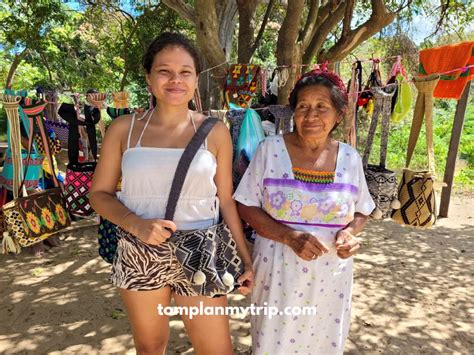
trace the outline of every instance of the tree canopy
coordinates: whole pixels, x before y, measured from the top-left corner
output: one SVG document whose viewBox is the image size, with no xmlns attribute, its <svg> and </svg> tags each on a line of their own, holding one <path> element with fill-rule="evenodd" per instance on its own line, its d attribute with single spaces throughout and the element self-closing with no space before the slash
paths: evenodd
<svg viewBox="0 0 474 355">
<path fill-rule="evenodd" d="M 23 1 L 5 0 L 0 5 L 0 64 L 0 78 L 7 86 L 20 87 L 38 84 L 73 91 L 84 91 L 91 87 L 101 90 L 131 90 L 141 102 L 146 95 L 141 63 L 141 55 L 148 44 L 156 35 L 165 30 L 180 31 L 195 39 L 204 58 L 206 67 L 214 67 L 226 62 L 257 63 L 267 67 L 291 64 L 288 83 L 279 90 L 280 102 L 284 102 L 294 81 L 306 64 L 326 61 L 338 61 L 347 57 L 374 35 L 386 44 L 386 52 L 408 49 L 413 52 L 413 30 L 420 18 L 434 24 L 433 33 L 427 33 L 421 46 L 431 46 L 443 40 L 457 41 L 472 37 L 472 29 L 467 26 L 474 18 L 474 7 L 470 1 L 372 0 L 346 1 L 294 0 L 290 1 L 278 0 L 168 0 L 156 1 L 84 0 L 76 2 L 74 7 L 68 2 L 55 0 L 35 1 Z M 204 85 L 219 94 L 226 68 L 223 64 L 212 71 L 211 82 Z"/>
</svg>

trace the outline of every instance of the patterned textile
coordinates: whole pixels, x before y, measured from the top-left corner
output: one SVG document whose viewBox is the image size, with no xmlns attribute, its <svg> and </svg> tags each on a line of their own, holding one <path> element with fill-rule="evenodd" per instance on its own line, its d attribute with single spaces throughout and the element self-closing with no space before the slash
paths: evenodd
<svg viewBox="0 0 474 355">
<path fill-rule="evenodd" d="M 100 216 L 100 220 L 98 232 L 99 254 L 103 260 L 109 263 L 112 263 L 116 253 L 118 240 L 117 231 L 117 226 L 111 222 L 101 217 Z"/>
<path fill-rule="evenodd" d="M 45 239 L 52 234 L 70 225 L 70 219 L 66 210 L 60 187 L 29 195 L 26 197 L 21 197 L 6 204 L 3 208 L 6 220 L 8 232 L 16 238 L 22 247 L 33 245 Z"/>
<path fill-rule="evenodd" d="M 65 195 L 66 206 L 70 214 L 83 216 L 87 216 L 94 212 L 90 205 L 89 200 L 89 192 L 96 164 L 95 162 L 89 162 L 87 163 L 69 163 L 66 172 Z"/>
<path fill-rule="evenodd" d="M 11 181 L 10 185 L 14 192 L 14 197 L 17 197 L 19 189 L 23 176 L 21 154 L 22 150 L 21 143 L 21 134 L 19 114 L 19 110 L 21 111 L 19 104 L 21 97 L 11 93 L 11 90 L 5 90 L 5 94 L 0 95 L 0 100 L 7 114 L 7 143 L 8 141 L 7 156 L 10 152 L 11 157 L 13 158 L 11 166 L 11 173 L 10 178 L 6 177 L 6 179 Z M 1 175 L 5 178 L 5 167 Z M 13 94 L 11 96 L 7 93 Z M 4 186 L 6 185 L 2 182 Z"/>
<path fill-rule="evenodd" d="M 327 172 L 311 170 L 304 169 L 293 167 L 292 171 L 295 179 L 301 181 L 309 183 L 329 184 L 334 182 L 335 172 Z"/>
<path fill-rule="evenodd" d="M 117 287 L 130 290 L 143 291 L 160 289 L 167 286 L 171 288 L 172 292 L 182 296 L 197 296 L 186 276 L 173 251 L 173 246 L 168 241 L 157 246 L 147 244 L 120 228 L 117 228 L 118 240 L 118 248 L 113 263 L 111 278 L 112 283 Z"/>
<path fill-rule="evenodd" d="M 60 152 L 62 148 L 62 141 L 57 138 L 56 137 L 54 132 L 51 133 L 53 134 L 48 135 L 48 141 L 50 150 L 53 155 L 58 155 Z M 40 134 L 36 133 L 34 137 L 34 140 L 36 144 L 39 153 L 44 155 L 45 153 L 45 148 Z"/>
<path fill-rule="evenodd" d="M 474 64 L 474 41 L 469 41 L 456 44 L 426 49 L 419 52 L 419 75 L 424 76 L 441 73 Z M 465 86 L 474 76 L 474 67 L 466 70 L 460 70 L 456 72 L 442 75 L 433 92 L 433 97 L 438 98 L 450 98 L 458 100 L 461 96 Z"/>
<path fill-rule="evenodd" d="M 233 291 L 240 285 L 235 281 L 243 272 L 243 267 L 242 262 L 237 252 L 236 244 L 228 227 L 223 222 L 208 228 L 192 231 L 174 236 L 170 240 L 174 247 L 174 252 L 188 280 L 192 281 L 192 286 L 196 293 L 204 296 L 213 297 L 226 294 Z M 203 277 L 203 280 L 199 280 L 199 276 Z"/>
<path fill-rule="evenodd" d="M 42 154 L 32 152 L 28 161 L 27 160 L 27 151 L 22 150 L 21 156 L 22 164 L 22 172 L 21 176 L 24 176 L 27 165 L 28 168 L 25 179 L 24 184 L 27 190 L 33 190 L 38 188 L 40 179 L 42 175 L 42 165 L 44 157 Z M 11 191 L 15 190 L 14 189 L 13 180 L 13 172 L 14 166 L 13 160 L 11 155 L 11 151 L 7 151 L 2 173 L 0 177 L 0 184 L 7 189 Z"/>
<path fill-rule="evenodd" d="M 256 96 L 257 82 L 260 72 L 260 67 L 256 65 L 238 64 L 233 64 L 229 69 L 224 87 L 224 91 L 226 99 L 226 104 L 233 103 L 243 108 L 249 107 L 251 99 Z"/>
<path fill-rule="evenodd" d="M 360 60 L 353 64 L 351 80 L 348 86 L 348 105 L 345 114 L 343 126 L 344 128 L 344 141 L 354 147 L 358 146 L 357 145 L 357 131 L 356 127 L 358 112 L 358 107 L 357 103 L 358 99 L 358 94 L 361 90 L 362 72 L 362 66 Z"/>
<path fill-rule="evenodd" d="M 293 131 L 293 113 L 292 109 L 288 106 L 280 105 L 269 105 L 267 108 L 270 113 L 272 114 L 275 119 L 276 134 L 281 134 L 288 133 Z"/>
<path fill-rule="evenodd" d="M 392 202 L 396 200 L 398 195 L 398 183 L 396 173 L 379 165 L 369 165 L 365 169 L 365 175 L 369 191 L 377 207 L 381 212 L 382 214 L 380 218 L 386 218 L 390 217 L 392 210 Z M 378 218 L 374 213 L 374 218 Z"/>
<path fill-rule="evenodd" d="M 392 219 L 399 223 L 419 228 L 428 228 L 435 224 L 436 220 L 436 212 L 435 195 L 433 187 L 434 176 L 435 174 L 433 139 L 433 119 L 432 115 L 433 105 L 433 92 L 439 81 L 439 76 L 433 76 L 424 78 L 415 78 L 414 82 L 418 92 L 409 140 L 407 152 L 406 167 L 403 171 L 402 180 L 398 192 L 398 198 L 402 207 L 392 213 Z M 423 121 L 424 115 L 425 117 L 428 164 L 428 171 L 413 171 L 408 168 L 416 145 Z"/>
<path fill-rule="evenodd" d="M 128 108 L 121 108 L 107 107 L 106 112 L 107 110 L 107 114 L 111 117 L 112 120 L 118 117 L 123 115 L 130 114 L 130 109 Z"/>
<path fill-rule="evenodd" d="M 398 193 L 398 198 L 401 203 L 401 209 L 393 211 L 392 219 L 401 224 L 419 228 L 428 228 L 434 225 L 436 221 L 436 209 L 435 194 L 433 186 L 433 177 L 429 172 L 415 171 L 408 169 L 403 169 L 402 179 Z"/>
<path fill-rule="evenodd" d="M 388 93 L 378 88 L 374 88 L 373 92 L 375 100 L 375 104 L 374 111 L 371 122 L 364 151 L 363 162 L 364 169 L 369 191 L 377 207 L 382 213 L 382 218 L 386 218 L 390 216 L 392 209 L 391 204 L 397 197 L 398 186 L 395 172 L 385 168 L 386 160 L 391 112 L 391 102 L 395 87 L 393 87 L 391 92 Z M 379 165 L 369 165 L 368 162 L 378 122 L 379 115 L 382 115 L 381 144 Z"/>
<path fill-rule="evenodd" d="M 60 140 L 61 144 L 61 146 L 67 148 L 69 131 L 69 125 L 66 123 L 60 122 L 56 122 L 49 120 L 45 120 L 45 125 L 48 130 L 48 131 L 52 131 L 54 132 L 56 137 Z"/>
<path fill-rule="evenodd" d="M 242 123 L 245 116 L 246 111 L 243 109 L 241 110 L 231 110 L 227 111 L 226 117 L 227 117 L 231 125 L 231 133 L 232 141 L 234 149 L 234 155 L 235 157 L 237 143 Z"/>
</svg>

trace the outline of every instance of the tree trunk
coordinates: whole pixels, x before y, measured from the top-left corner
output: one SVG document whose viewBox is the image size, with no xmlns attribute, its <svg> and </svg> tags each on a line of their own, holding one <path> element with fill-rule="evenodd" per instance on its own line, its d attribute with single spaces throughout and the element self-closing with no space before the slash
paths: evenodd
<svg viewBox="0 0 474 355">
<path fill-rule="evenodd" d="M 237 2 L 239 13 L 239 24 L 238 47 L 238 62 L 244 64 L 249 63 L 253 53 L 252 49 L 254 40 L 255 26 L 255 18 L 257 6 L 259 1 L 257 0 L 237 0 Z"/>
<path fill-rule="evenodd" d="M 232 52 L 232 42 L 235 30 L 236 24 L 236 15 L 238 11 L 236 2 L 232 1 L 225 1 L 217 8 L 219 27 L 219 40 L 223 49 L 225 54 L 226 60 L 230 60 Z"/>
<path fill-rule="evenodd" d="M 300 45 L 297 41 L 300 25 L 300 20 L 304 9 L 305 1 L 303 0 L 295 0 L 288 6 L 286 15 L 279 32 L 277 44 L 277 65 L 281 66 L 293 64 L 300 64 L 302 54 Z M 288 103 L 288 97 L 296 78 L 300 71 L 301 67 L 299 66 L 290 66 L 284 70 L 289 70 L 287 83 L 278 89 L 278 104 L 284 104 Z"/>
<path fill-rule="evenodd" d="M 16 54 L 14 59 L 10 67 L 7 77 L 5 87 L 10 89 L 13 83 L 13 79 L 16 71 L 19 65 L 26 55 L 28 51 L 26 47 L 23 51 L 18 54 Z"/>
</svg>

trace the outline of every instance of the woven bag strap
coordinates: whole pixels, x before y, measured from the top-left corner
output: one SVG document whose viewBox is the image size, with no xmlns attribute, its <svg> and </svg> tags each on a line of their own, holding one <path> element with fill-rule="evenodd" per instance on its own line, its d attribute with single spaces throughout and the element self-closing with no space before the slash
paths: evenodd
<svg viewBox="0 0 474 355">
<path fill-rule="evenodd" d="M 166 208 L 165 219 L 168 220 L 173 220 L 178 200 L 190 165 L 195 155 L 213 127 L 219 119 L 215 117 L 208 117 L 201 125 L 185 149 L 178 163 L 171 187 Z"/>
<path fill-rule="evenodd" d="M 414 78 L 413 82 L 418 91 L 409 139 L 408 144 L 406 162 L 406 168 L 408 168 L 416 146 L 421 129 L 422 124 L 425 116 L 427 149 L 428 157 L 428 169 L 430 172 L 434 172 L 433 133 L 433 92 L 439 80 L 439 75 L 432 75 L 432 76 L 420 78 Z"/>
</svg>

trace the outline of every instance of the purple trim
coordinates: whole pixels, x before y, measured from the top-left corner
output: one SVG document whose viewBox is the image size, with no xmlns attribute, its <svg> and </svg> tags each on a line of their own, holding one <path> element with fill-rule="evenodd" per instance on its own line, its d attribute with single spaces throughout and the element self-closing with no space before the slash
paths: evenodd
<svg viewBox="0 0 474 355">
<path fill-rule="evenodd" d="M 287 187 L 298 188 L 304 190 L 315 192 L 333 191 L 348 192 L 355 194 L 359 193 L 358 192 L 358 188 L 352 184 L 340 183 L 322 184 L 308 183 L 296 180 L 290 179 L 285 179 L 265 178 L 263 182 L 263 186 L 272 186 Z"/>
<path fill-rule="evenodd" d="M 329 228 L 339 228 L 344 227 L 348 224 L 330 224 L 312 223 L 300 222 L 296 222 L 281 220 L 275 220 L 277 221 L 284 224 L 292 224 L 305 225 L 322 227 Z"/>
</svg>

